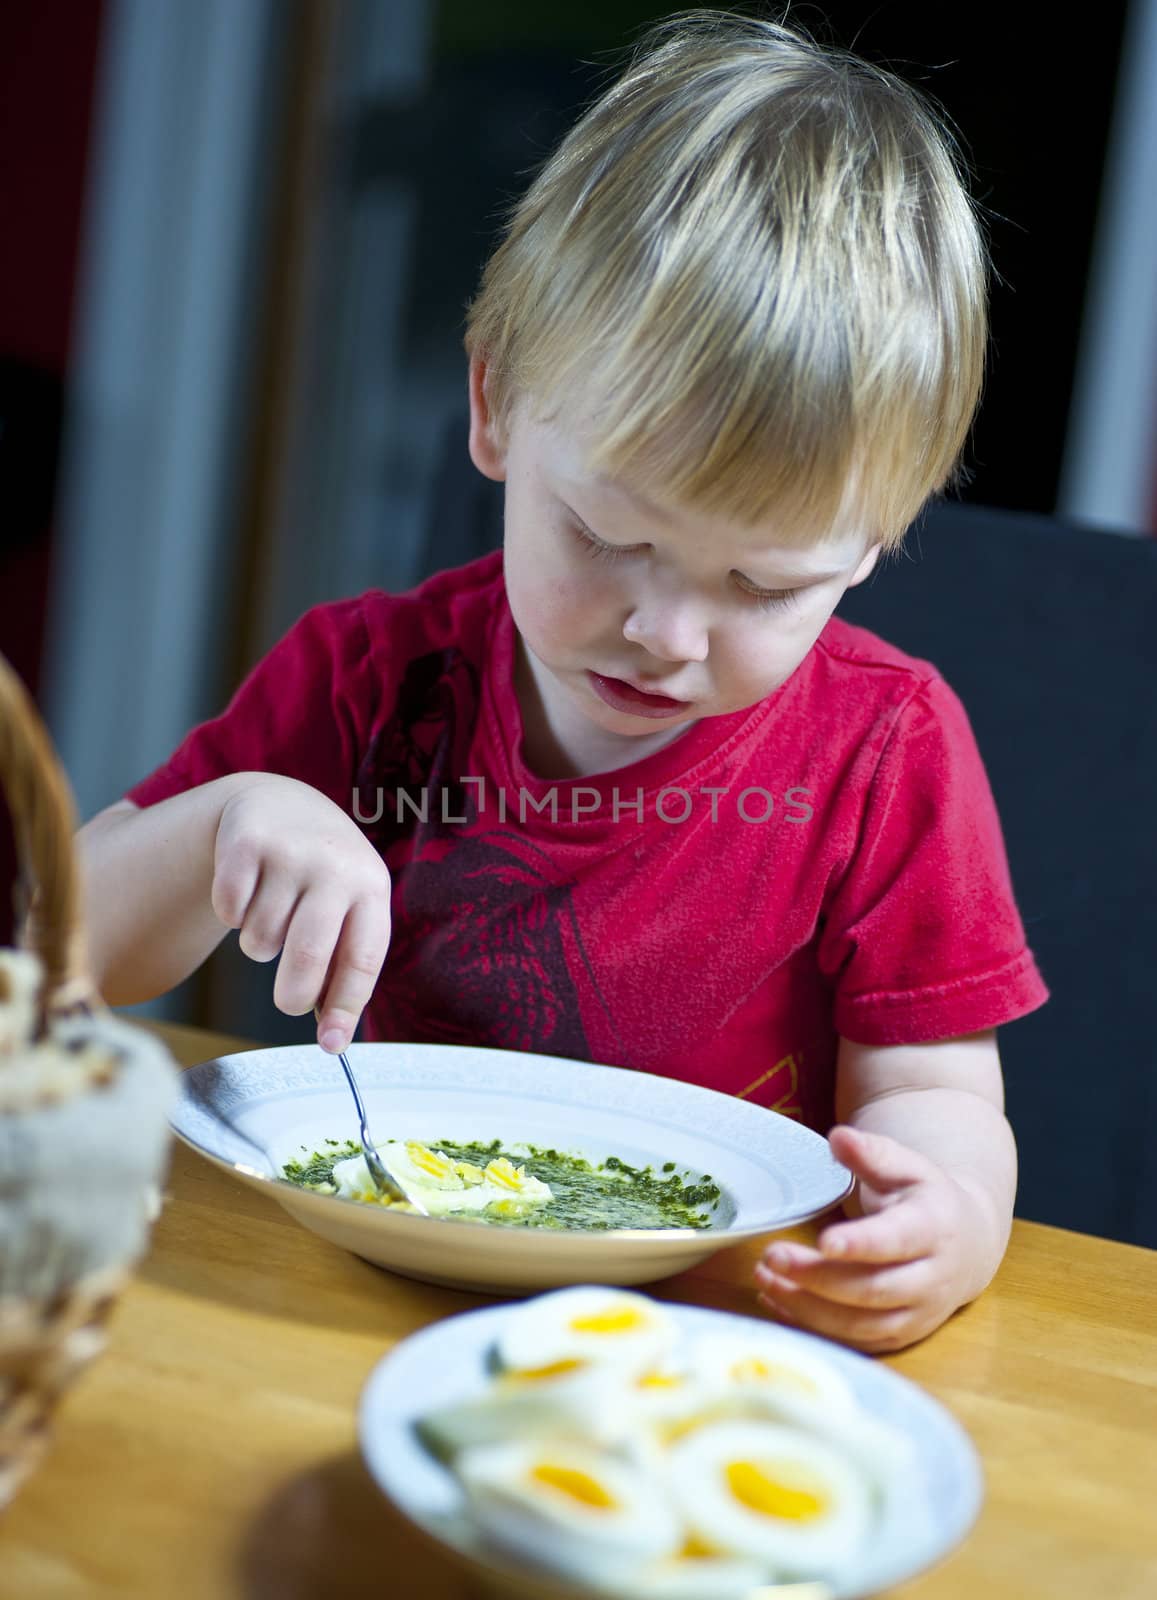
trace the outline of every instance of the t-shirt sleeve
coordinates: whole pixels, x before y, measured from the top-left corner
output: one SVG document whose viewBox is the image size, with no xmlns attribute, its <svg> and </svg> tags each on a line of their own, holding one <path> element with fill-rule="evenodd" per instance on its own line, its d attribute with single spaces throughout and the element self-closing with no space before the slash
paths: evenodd
<svg viewBox="0 0 1157 1600">
<path fill-rule="evenodd" d="M 834 1025 L 840 1035 L 864 1044 L 893 1045 L 934 1041 L 998 1026 L 1038 1008 L 1049 996 L 1029 949 L 1014 898 L 1002 833 L 992 793 L 967 715 L 957 696 L 941 678 L 928 679 L 904 706 L 882 754 L 870 788 L 852 858 L 827 902 L 817 959 L 834 988 Z"/>
<path fill-rule="evenodd" d="M 368 693 L 368 632 L 361 605 L 355 600 L 320 605 L 308 611 L 249 673 L 221 715 L 194 728 L 164 764 L 127 791 L 125 797 L 143 808 L 231 773 L 252 770 L 282 774 L 310 784 L 346 810 L 350 805 L 365 718 L 364 704 Z"/>
</svg>

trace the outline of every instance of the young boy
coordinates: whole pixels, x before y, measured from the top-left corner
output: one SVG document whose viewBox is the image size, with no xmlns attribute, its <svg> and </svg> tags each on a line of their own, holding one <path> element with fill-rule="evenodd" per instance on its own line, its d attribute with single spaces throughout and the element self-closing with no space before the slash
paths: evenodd
<svg viewBox="0 0 1157 1600">
<path fill-rule="evenodd" d="M 859 1181 L 856 1199 L 812 1248 L 777 1242 L 756 1271 L 759 1296 L 777 1316 L 870 1351 L 892 1351 L 925 1335 L 988 1284 L 1006 1246 L 1016 1179 L 994 1029 L 1047 998 L 1016 912 L 993 801 L 963 709 L 934 668 L 831 616 L 844 589 L 864 581 L 932 494 L 951 481 L 980 391 L 986 335 L 986 251 L 943 130 L 917 94 L 894 78 L 778 25 L 705 12 L 664 25 L 555 153 L 516 210 L 469 315 L 471 459 L 506 486 L 505 549 L 394 597 L 377 592 L 310 610 L 247 679 L 222 717 L 193 731 L 168 763 L 82 829 L 95 972 L 110 1003 L 134 1003 L 173 987 L 234 928 L 253 960 L 280 958 L 273 997 L 292 1016 L 319 1004 L 322 1047 L 343 1048 L 364 1012 L 366 1037 L 467 1042 L 568 1056 L 666 1074 L 751 1098 L 819 1128 Z"/>
</svg>

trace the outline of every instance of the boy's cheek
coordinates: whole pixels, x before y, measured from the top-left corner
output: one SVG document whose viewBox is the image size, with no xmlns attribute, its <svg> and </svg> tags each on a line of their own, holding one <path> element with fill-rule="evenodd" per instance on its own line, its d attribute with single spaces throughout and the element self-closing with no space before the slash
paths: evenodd
<svg viewBox="0 0 1157 1600">
<path fill-rule="evenodd" d="M 568 574 L 555 578 L 548 586 L 544 586 L 545 603 L 550 607 L 551 614 L 556 620 L 560 620 L 581 610 L 588 590 L 584 588 L 581 581 Z"/>
<path fill-rule="evenodd" d="M 510 592 L 511 605 L 520 624 L 532 637 L 546 635 L 556 644 L 581 643 L 606 632 L 607 618 L 615 614 L 613 596 L 604 585 L 566 573 L 552 575 L 519 585 L 516 592 Z"/>
<path fill-rule="evenodd" d="M 512 610 L 524 634 L 533 639 L 548 639 L 557 643 L 569 632 L 568 621 L 573 614 L 574 604 L 570 583 L 564 578 L 529 583 L 521 589 L 517 596 L 511 595 Z"/>
</svg>

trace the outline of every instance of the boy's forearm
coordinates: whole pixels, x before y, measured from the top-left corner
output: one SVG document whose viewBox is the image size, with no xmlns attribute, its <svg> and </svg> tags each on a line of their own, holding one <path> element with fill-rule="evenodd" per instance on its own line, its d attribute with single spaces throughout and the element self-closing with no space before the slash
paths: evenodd
<svg viewBox="0 0 1157 1600">
<path fill-rule="evenodd" d="M 1003 1113 L 989 1100 L 967 1091 L 942 1086 L 896 1091 L 871 1100 L 846 1115 L 844 1120 L 857 1128 L 889 1136 L 926 1156 L 956 1181 L 973 1198 L 976 1218 L 975 1252 L 978 1281 L 973 1292 L 978 1294 L 990 1281 L 1004 1255 L 1010 1233 L 1017 1178 L 1016 1146 L 1011 1128 Z"/>
<path fill-rule="evenodd" d="M 135 1004 L 166 992 L 196 971 L 228 931 L 211 909 L 216 832 L 225 802 L 256 774 L 231 774 L 144 809 L 102 812 L 78 831 L 76 842 L 82 873 L 88 952 L 92 975 L 107 1004 Z"/>
</svg>

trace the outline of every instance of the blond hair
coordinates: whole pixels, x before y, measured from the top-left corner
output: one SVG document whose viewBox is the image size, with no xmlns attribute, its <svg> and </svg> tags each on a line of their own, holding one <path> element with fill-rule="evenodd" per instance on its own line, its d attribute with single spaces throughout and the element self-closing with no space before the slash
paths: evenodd
<svg viewBox="0 0 1157 1600">
<path fill-rule="evenodd" d="M 595 444 L 588 465 L 645 493 L 752 525 L 775 514 L 786 543 L 809 544 L 833 532 L 850 495 L 865 531 L 892 549 L 929 496 L 960 479 L 959 459 L 982 387 L 986 339 L 987 253 L 951 131 L 922 95 L 894 75 L 778 23 L 706 10 L 677 15 L 648 32 L 626 71 L 571 130 L 518 203 L 469 310 L 466 347 L 487 361 L 487 394 L 500 438 L 518 401 L 589 418 Z"/>
</svg>

